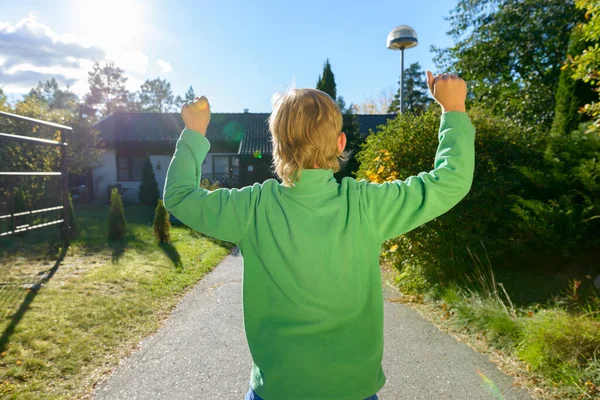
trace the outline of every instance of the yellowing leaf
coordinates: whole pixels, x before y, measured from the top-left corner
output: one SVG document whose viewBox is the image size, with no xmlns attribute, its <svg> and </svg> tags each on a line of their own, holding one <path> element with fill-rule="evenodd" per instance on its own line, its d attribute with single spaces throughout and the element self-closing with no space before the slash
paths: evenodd
<svg viewBox="0 0 600 400">
<path fill-rule="evenodd" d="M 395 244 L 394 245 L 390 247 L 389 251 L 392 252 L 396 252 L 397 248 L 398 250 L 398 246 L 399 245 Z"/>
<path fill-rule="evenodd" d="M 380 166 L 377 172 L 379 174 L 383 172 L 385 168 L 383 167 L 385 166 Z"/>
<path fill-rule="evenodd" d="M 22 361 L 21 360 L 17 360 L 16 363 L 16 365 L 22 365 Z"/>
</svg>

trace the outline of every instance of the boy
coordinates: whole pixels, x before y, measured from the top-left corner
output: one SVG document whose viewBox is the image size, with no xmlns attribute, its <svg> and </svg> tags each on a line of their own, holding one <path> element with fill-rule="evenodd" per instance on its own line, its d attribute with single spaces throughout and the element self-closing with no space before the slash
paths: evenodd
<svg viewBox="0 0 600 400">
<path fill-rule="evenodd" d="M 244 259 L 243 292 L 244 325 L 253 362 L 247 399 L 286 400 L 348 400 L 375 399 L 386 381 L 381 365 L 383 353 L 383 301 L 378 252 L 383 242 L 407 232 L 447 212 L 469 193 L 474 171 L 474 129 L 465 110 L 466 83 L 455 75 L 445 74 L 434 77 L 427 71 L 429 89 L 443 111 L 434 170 L 407 179 L 377 184 L 346 177 L 338 184 L 332 174 L 340 169 L 339 160 L 345 158 L 346 137 L 342 131 L 342 115 L 337 105 L 326 93 L 312 89 L 290 90 L 275 102 L 268 122 L 273 138 L 273 167 L 282 182 L 272 179 L 239 189 L 205 190 L 199 187 L 202 163 L 211 145 L 205 136 L 210 119 L 210 107 L 205 96 L 183 106 L 182 115 L 185 125 L 167 173 L 164 194 L 165 207 L 181 221 L 202 233 L 237 244 Z"/>
</svg>

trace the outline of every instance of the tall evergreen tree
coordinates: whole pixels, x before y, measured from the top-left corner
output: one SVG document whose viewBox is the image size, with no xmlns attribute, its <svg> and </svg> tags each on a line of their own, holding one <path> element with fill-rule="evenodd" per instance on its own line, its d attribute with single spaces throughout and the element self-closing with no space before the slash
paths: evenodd
<svg viewBox="0 0 600 400">
<path fill-rule="evenodd" d="M 156 206 L 160 196 L 158 185 L 156 179 L 151 162 L 149 157 L 146 157 L 142 173 L 142 179 L 139 190 L 138 196 L 140 203 L 151 206 L 155 207 Z"/>
<path fill-rule="evenodd" d="M 558 88 L 556 95 L 556 102 L 555 113 L 551 131 L 554 135 L 565 135 L 577 129 L 580 123 L 589 120 L 589 116 L 579 112 L 580 108 L 587 104 L 592 102 L 598 98 L 597 94 L 593 91 L 593 87 L 588 83 L 581 80 L 574 80 L 572 76 L 574 73 L 572 65 L 567 64 L 561 71 Z M 573 29 L 570 39 L 570 43 L 567 56 L 571 58 L 583 53 L 590 43 L 583 40 L 580 29 Z"/>
<path fill-rule="evenodd" d="M 417 62 L 412 64 L 407 68 L 405 69 L 404 80 L 404 109 L 406 112 L 419 113 L 424 112 L 431 103 L 431 101 L 428 95 L 428 86 L 426 80 L 426 76 L 419 63 Z M 398 112 L 400 100 L 400 86 L 388 110 L 388 113 L 394 113 Z"/>
<path fill-rule="evenodd" d="M 327 59 L 324 65 L 323 74 L 319 76 L 316 88 L 328 94 L 335 100 L 337 99 L 337 93 L 335 80 L 334 75 L 332 71 L 329 59 Z"/>
<path fill-rule="evenodd" d="M 343 120 L 342 130 L 346 135 L 347 142 L 345 150 L 350 153 L 350 158 L 335 175 L 336 179 L 340 182 L 343 177 L 352 177 L 358 170 L 359 165 L 356 159 L 356 155 L 360 149 L 360 145 L 365 141 L 360 135 L 360 126 L 356 115 L 354 112 L 355 107 L 351 104 L 347 106 L 342 96 L 338 96 L 337 102 L 342 112 Z"/>
</svg>

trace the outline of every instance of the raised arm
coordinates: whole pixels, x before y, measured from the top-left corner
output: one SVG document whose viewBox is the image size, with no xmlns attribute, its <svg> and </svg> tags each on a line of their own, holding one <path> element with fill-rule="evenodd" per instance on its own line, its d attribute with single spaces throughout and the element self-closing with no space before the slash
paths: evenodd
<svg viewBox="0 0 600 400">
<path fill-rule="evenodd" d="M 182 116 L 186 126 L 177 142 L 175 151 L 167 172 L 163 196 L 164 204 L 168 211 L 185 224 L 200 232 L 221 240 L 238 243 L 244 235 L 251 218 L 253 209 L 260 195 L 261 185 L 257 184 L 239 189 L 227 189 L 223 188 L 211 191 L 199 187 L 202 171 L 202 164 L 210 148 L 210 143 L 205 136 L 210 119 L 210 107 L 206 98 L 202 97 L 193 103 L 184 105 L 182 109 Z"/>
<path fill-rule="evenodd" d="M 428 71 L 428 81 L 431 92 L 442 107 L 443 112 L 438 135 L 439 145 L 435 156 L 434 169 L 429 172 L 422 172 L 403 181 L 399 180 L 379 184 L 362 182 L 362 199 L 364 210 L 377 238 L 382 241 L 396 237 L 413 229 L 447 212 L 465 197 L 471 188 L 474 171 L 474 144 L 475 130 L 465 111 L 466 83 L 455 75 L 438 76 L 435 81 Z"/>
</svg>

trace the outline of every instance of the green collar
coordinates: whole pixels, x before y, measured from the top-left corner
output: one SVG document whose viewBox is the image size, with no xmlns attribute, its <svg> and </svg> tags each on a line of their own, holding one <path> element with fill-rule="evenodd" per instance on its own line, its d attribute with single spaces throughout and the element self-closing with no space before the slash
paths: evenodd
<svg viewBox="0 0 600 400">
<path fill-rule="evenodd" d="M 333 174 L 333 169 L 303 169 L 299 180 L 294 181 L 294 187 L 286 187 L 281 184 L 281 188 L 288 193 L 310 193 L 321 194 L 323 191 L 335 188 L 337 189 L 339 185 Z"/>
</svg>

